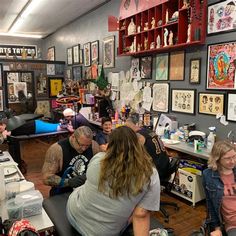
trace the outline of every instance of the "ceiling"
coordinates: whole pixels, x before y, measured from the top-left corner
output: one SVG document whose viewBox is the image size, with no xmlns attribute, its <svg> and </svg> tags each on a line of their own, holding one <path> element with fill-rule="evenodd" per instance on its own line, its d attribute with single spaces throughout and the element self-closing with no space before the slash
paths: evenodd
<svg viewBox="0 0 236 236">
<path fill-rule="evenodd" d="M 36 37 L 43 38 L 56 31 L 56 30 L 74 20 L 80 16 L 96 8 L 102 4 L 109 1 L 107 0 L 0 0 L 1 7 L 0 8 L 0 35 L 9 34 L 17 34 L 30 35 Z M 27 4 L 32 4 L 32 9 L 26 14 L 28 9 L 23 11 Z M 21 22 L 18 27 L 13 26 L 14 21 L 18 18 Z"/>
</svg>

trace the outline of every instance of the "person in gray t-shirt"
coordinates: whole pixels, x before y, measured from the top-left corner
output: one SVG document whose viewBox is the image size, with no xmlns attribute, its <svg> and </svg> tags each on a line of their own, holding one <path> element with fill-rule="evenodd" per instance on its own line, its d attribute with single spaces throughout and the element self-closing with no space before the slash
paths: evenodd
<svg viewBox="0 0 236 236">
<path fill-rule="evenodd" d="M 159 177 L 151 158 L 140 143 L 136 134 L 133 130 L 125 126 L 123 126 L 116 129 L 110 134 L 108 146 L 106 153 L 102 152 L 95 155 L 90 162 L 86 173 L 87 179 L 84 185 L 75 189 L 70 196 L 67 205 L 67 216 L 70 223 L 78 232 L 84 236 L 117 236 L 121 234 L 132 220 L 135 236 L 149 236 L 149 230 L 150 211 L 158 211 L 160 202 L 160 184 Z"/>
</svg>

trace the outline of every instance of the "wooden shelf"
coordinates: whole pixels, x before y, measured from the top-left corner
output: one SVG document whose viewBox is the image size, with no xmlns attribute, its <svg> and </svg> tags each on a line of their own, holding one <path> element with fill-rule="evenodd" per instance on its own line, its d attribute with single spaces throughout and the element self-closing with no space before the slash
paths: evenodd
<svg viewBox="0 0 236 236">
<path fill-rule="evenodd" d="M 191 5 L 189 7 L 183 8 L 183 0 L 169 0 L 151 8 L 120 20 L 119 23 L 120 28 L 119 33 L 119 46 L 118 55 L 123 56 L 151 54 L 166 51 L 183 48 L 187 46 L 194 46 L 204 44 L 206 36 L 206 24 L 207 2 L 206 0 L 201 1 L 197 0 L 191 1 Z M 160 36 L 160 44 L 164 46 L 164 34 L 166 28 L 168 30 L 167 45 L 170 31 L 173 33 L 173 45 L 157 48 L 157 37 Z M 128 35 L 129 24 L 133 20 L 135 27 L 134 33 Z M 190 36 L 188 36 L 188 32 L 189 24 L 191 24 Z M 173 15 L 177 15 L 176 20 L 170 21 L 173 17 Z M 122 26 L 126 28 L 121 30 Z M 188 38 L 190 38 L 189 42 L 187 44 Z M 154 45 L 154 48 L 150 48 Z M 149 29 L 144 29 L 144 27 Z M 136 31 L 140 30 L 140 32 Z"/>
</svg>

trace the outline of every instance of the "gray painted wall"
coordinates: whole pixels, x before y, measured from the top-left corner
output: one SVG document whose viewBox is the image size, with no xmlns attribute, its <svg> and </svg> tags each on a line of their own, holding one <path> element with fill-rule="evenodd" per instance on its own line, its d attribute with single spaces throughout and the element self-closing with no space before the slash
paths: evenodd
<svg viewBox="0 0 236 236">
<path fill-rule="evenodd" d="M 102 39 L 107 36 L 112 35 L 116 35 L 116 45 L 118 46 L 117 32 L 108 32 L 107 20 L 109 15 L 118 16 L 119 14 L 120 0 L 111 0 L 110 2 L 96 10 L 78 19 L 72 23 L 61 29 L 57 32 L 43 40 L 43 54 L 45 58 L 47 48 L 55 45 L 56 51 L 56 60 L 66 61 L 66 49 L 79 43 L 82 45 L 87 42 L 91 42 L 95 40 L 99 40 L 100 46 L 100 63 L 102 60 Z M 185 80 L 176 82 L 172 81 L 170 83 L 170 88 L 186 88 L 195 89 L 199 92 L 204 92 L 206 84 L 207 45 L 209 44 L 227 41 L 235 40 L 236 36 L 236 32 L 228 33 L 207 37 L 205 46 L 186 48 L 185 73 Z M 219 123 L 214 116 L 205 115 L 197 113 L 197 106 L 196 109 L 196 116 L 176 113 L 169 113 L 172 115 L 176 116 L 180 126 L 184 124 L 196 123 L 196 128 L 204 132 L 208 133 L 208 127 L 213 125 L 217 127 L 217 137 L 222 139 L 226 138 L 227 134 L 230 130 L 234 130 L 236 133 L 235 127 L 235 123 L 229 122 L 229 126 L 225 126 Z M 189 63 L 191 58 L 201 58 L 201 85 L 193 85 L 189 84 Z M 116 57 L 116 67 L 111 70 L 114 72 L 130 69 L 130 57 Z M 217 2 L 219 0 L 209 0 L 209 4 Z M 198 100 L 196 97 L 196 104 L 198 104 Z M 107 69 L 105 72 L 108 73 Z"/>
</svg>

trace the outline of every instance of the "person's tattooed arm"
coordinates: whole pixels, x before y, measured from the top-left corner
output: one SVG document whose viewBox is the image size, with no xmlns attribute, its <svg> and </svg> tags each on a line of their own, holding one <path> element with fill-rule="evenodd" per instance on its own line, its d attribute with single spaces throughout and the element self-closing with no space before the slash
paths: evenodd
<svg viewBox="0 0 236 236">
<path fill-rule="evenodd" d="M 63 161 L 63 155 L 61 147 L 56 143 L 55 143 L 48 149 L 46 153 L 45 158 L 44 164 L 42 170 L 43 178 L 43 182 L 45 185 L 54 186 L 59 186 L 60 180 L 61 182 L 61 177 L 55 174 L 57 173 L 61 170 Z"/>
</svg>

